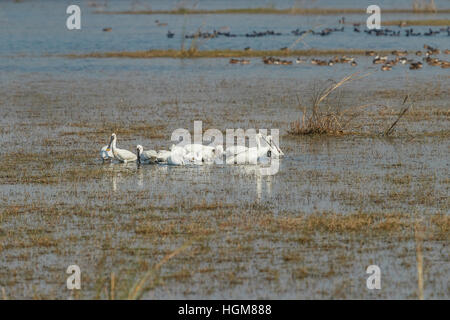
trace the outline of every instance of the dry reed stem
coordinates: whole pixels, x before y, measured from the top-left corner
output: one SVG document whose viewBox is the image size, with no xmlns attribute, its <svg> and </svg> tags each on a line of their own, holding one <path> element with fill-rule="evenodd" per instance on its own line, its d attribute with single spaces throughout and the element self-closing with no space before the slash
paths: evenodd
<svg viewBox="0 0 450 320">
<path fill-rule="evenodd" d="M 411 106 L 412 105 L 408 105 L 408 106 L 402 109 L 397 118 L 388 129 L 384 132 L 383 136 L 388 136 L 392 133 L 394 128 L 399 121 L 401 119 Z M 404 101 L 403 100 L 403 105 L 405 104 L 409 97 L 409 95 L 406 95 Z"/>
<path fill-rule="evenodd" d="M 414 235 L 416 247 L 416 260 L 417 270 L 418 292 L 418 297 L 420 300 L 424 300 L 424 294 L 423 271 L 423 256 L 422 249 L 423 235 L 423 231 L 419 223 L 419 221 L 417 221 L 415 225 L 414 231 Z"/>
<path fill-rule="evenodd" d="M 344 130 L 356 116 L 356 114 L 348 119 L 343 123 L 345 115 L 350 110 L 338 111 L 332 111 L 329 109 L 324 113 L 319 111 L 320 104 L 326 100 L 330 95 L 332 93 L 346 83 L 355 80 L 363 78 L 369 75 L 369 73 L 360 76 L 360 72 L 356 72 L 347 76 L 346 76 L 338 82 L 313 94 L 313 102 L 311 116 L 306 117 L 307 112 L 305 106 L 303 109 L 303 114 L 301 120 L 296 121 L 291 124 L 290 134 L 300 134 L 304 135 L 309 134 L 334 134 L 343 133 Z M 357 109 L 362 109 L 370 105 L 368 104 L 357 107 Z M 300 106 L 300 100 L 297 95 L 297 99 Z"/>
<path fill-rule="evenodd" d="M 115 300 L 115 274 L 113 271 L 111 274 L 111 281 L 110 296 L 110 300 Z"/>
<path fill-rule="evenodd" d="M 134 300 L 139 299 L 142 293 L 145 284 L 155 272 L 159 270 L 165 263 L 183 251 L 192 244 L 193 240 L 189 240 L 180 247 L 168 254 L 157 264 L 153 268 L 146 272 L 146 273 L 132 288 L 129 293 L 128 298 L 130 300 Z"/>
</svg>

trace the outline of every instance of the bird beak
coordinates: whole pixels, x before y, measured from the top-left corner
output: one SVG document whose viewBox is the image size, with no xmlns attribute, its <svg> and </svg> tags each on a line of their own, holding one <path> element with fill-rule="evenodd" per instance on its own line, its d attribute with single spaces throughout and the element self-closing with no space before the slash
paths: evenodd
<svg viewBox="0 0 450 320">
<path fill-rule="evenodd" d="M 266 141 L 271 147 L 275 147 L 278 152 L 280 155 L 284 155 L 284 154 L 275 142 L 271 139 L 270 142 L 265 139 Z"/>
<path fill-rule="evenodd" d="M 113 138 L 111 135 L 110 141 L 106 150 L 106 151 L 110 151 L 113 139 Z"/>
<path fill-rule="evenodd" d="M 281 150 L 275 143 L 276 142 L 271 141 L 279 153 L 280 155 L 284 155 L 284 154 Z"/>
<path fill-rule="evenodd" d="M 263 135 L 261 136 L 266 143 L 270 146 L 272 147 L 272 143 L 268 141 L 266 136 Z"/>
</svg>

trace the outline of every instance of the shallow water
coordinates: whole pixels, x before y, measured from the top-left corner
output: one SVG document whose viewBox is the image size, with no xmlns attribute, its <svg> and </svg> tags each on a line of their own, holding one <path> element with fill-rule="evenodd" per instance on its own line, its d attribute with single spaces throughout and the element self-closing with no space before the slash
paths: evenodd
<svg viewBox="0 0 450 320">
<path fill-rule="evenodd" d="M 153 49 L 178 49 L 191 46 L 191 39 L 184 39 L 183 34 L 191 34 L 199 31 L 227 30 L 240 36 L 234 38 L 198 39 L 194 45 L 203 50 L 222 49 L 279 49 L 286 46 L 295 49 L 353 49 L 408 50 L 412 52 L 423 49 L 424 43 L 444 50 L 448 42 L 447 31 L 435 36 L 406 37 L 403 30 L 401 37 L 367 35 L 363 32 L 355 33 L 352 26 L 346 26 L 344 32 L 336 32 L 328 36 L 308 35 L 300 40 L 290 32 L 295 29 L 320 31 L 326 28 L 339 28 L 338 16 L 225 15 L 189 15 L 185 16 L 171 15 L 154 16 L 140 15 L 105 15 L 92 13 L 97 9 L 82 4 L 82 30 L 73 32 L 66 29 L 64 11 L 68 1 L 44 1 L 40 2 L 26 1 L 18 3 L 8 1 L 1 4 L 0 19 L 0 77 L 5 81 L 11 81 L 20 76 L 29 77 L 36 73 L 55 76 L 88 77 L 95 72 L 97 77 L 108 77 L 118 72 L 133 73 L 137 75 L 149 73 L 168 74 L 177 72 L 177 76 L 190 76 L 199 72 L 207 77 L 215 75 L 237 77 L 252 75 L 264 77 L 302 78 L 321 77 L 331 72 L 338 78 L 355 71 L 347 65 L 321 68 L 306 64 L 290 67 L 275 68 L 263 65 L 260 59 L 253 59 L 250 66 L 227 66 L 227 59 L 183 60 L 159 59 L 153 60 L 77 59 L 73 60 L 57 57 L 62 54 L 114 51 L 129 51 Z M 216 8 L 240 6 L 266 6 L 267 2 L 235 2 L 207 1 L 198 3 L 200 7 Z M 415 78 L 448 75 L 448 70 L 435 67 L 413 72 Z M 256 38 L 247 38 L 244 34 L 268 29 L 283 33 L 282 35 Z M 407 68 L 399 67 L 378 77 L 408 77 Z M 108 10 L 122 10 L 131 5 L 128 1 L 108 1 Z M 151 2 L 151 9 L 174 8 L 178 2 L 158 2 Z M 371 58 L 360 57 L 356 60 L 365 68 L 370 66 Z M 365 16 L 352 15 L 346 18 L 356 22 L 364 22 Z M 415 19 L 428 18 L 446 18 L 438 15 L 414 15 Z M 355 7 L 355 3 L 348 1 L 340 1 L 334 5 Z M 383 15 L 384 20 L 401 19 L 403 15 Z M 280 8 L 292 6 L 292 1 L 284 1 L 276 4 Z M 166 22 L 169 26 L 159 27 L 154 23 L 156 19 Z M 176 33 L 174 39 L 167 39 L 166 34 L 168 30 Z M 413 28 L 421 32 L 428 31 L 427 26 Z M 102 32 L 103 27 L 113 27 L 113 32 Z M 446 8 L 447 2 L 437 3 L 438 8 Z M 418 60 L 422 58 L 410 54 L 409 59 Z M 313 4 L 318 7 L 324 5 L 320 1 Z M 436 56 L 446 60 L 446 54 Z M 389 29 L 400 30 L 397 26 Z M 444 27 L 431 27 L 436 30 Z M 372 70 L 379 70 L 378 66 Z"/>
<path fill-rule="evenodd" d="M 67 3 L 63 1 L 24 2 L 18 3 L 10 1 L 2 3 L 0 14 L 0 80 L 8 82 L 45 74 L 55 77 L 109 77 L 120 72 L 138 77 L 156 73 L 161 76 L 188 77 L 199 72 L 206 77 L 244 77 L 248 76 L 282 78 L 323 78 L 331 73 L 336 77 L 341 77 L 356 70 L 370 68 L 377 73 L 376 80 L 389 78 L 394 85 L 401 84 L 395 78 L 412 76 L 421 79 L 432 77 L 448 76 L 448 70 L 436 67 L 410 72 L 406 66 L 395 67 L 392 72 L 381 73 L 378 66 L 371 66 L 372 57 L 357 57 L 359 68 L 352 68 L 348 65 L 337 65 L 332 68 L 314 66 L 309 63 L 291 66 L 265 66 L 260 59 L 251 59 L 251 66 L 229 66 L 226 59 L 173 60 L 169 59 L 136 60 L 130 59 L 69 59 L 58 57 L 63 54 L 114 51 L 129 51 L 153 49 L 178 49 L 191 46 L 191 39 L 183 40 L 183 33 L 190 34 L 199 30 L 206 31 L 225 29 L 242 36 L 234 38 L 199 39 L 194 43 L 201 50 L 224 49 L 242 49 L 249 47 L 256 49 L 279 49 L 286 46 L 295 49 L 353 49 L 408 50 L 412 52 L 423 49 L 423 45 L 427 44 L 444 50 L 449 40 L 446 32 L 430 37 L 406 37 L 403 30 L 401 37 L 377 36 L 354 32 L 352 26 L 346 26 L 344 32 L 336 32 L 328 36 L 308 35 L 300 40 L 290 32 L 295 29 L 319 31 L 328 27 L 339 28 L 338 16 L 290 16 L 268 15 L 189 15 L 184 17 L 176 15 L 153 16 L 141 15 L 109 15 L 93 14 L 94 7 L 83 9 L 82 31 L 71 32 L 65 28 L 63 11 Z M 281 36 L 249 38 L 242 35 L 255 31 L 264 31 L 269 29 L 281 32 Z M 129 5 L 124 1 L 109 1 L 107 9 L 120 10 Z M 200 6 L 222 7 L 224 2 L 200 2 Z M 153 22 L 157 19 L 167 22 L 169 26 L 159 27 Z M 385 15 L 383 20 L 400 19 L 402 15 Z M 365 16 L 348 16 L 353 21 L 364 21 Z M 177 35 L 172 39 L 165 37 L 169 29 Z M 152 8 L 159 8 L 164 5 L 160 2 L 152 3 Z M 113 27 L 113 32 L 102 32 L 103 27 Z M 424 18 L 445 18 L 438 15 L 425 15 Z M 423 58 L 410 54 L 409 58 L 418 61 Z M 413 27 L 422 32 L 427 31 L 428 27 Z M 163 3 L 170 8 L 176 6 L 175 2 Z M 282 2 L 279 7 L 291 6 L 291 2 Z M 353 3 L 344 1 L 338 4 L 355 6 Z M 446 60 L 446 55 L 441 54 L 436 57 Z M 252 2 L 251 5 L 259 6 L 266 5 Z M 439 7 L 445 7 L 445 3 L 438 3 Z M 442 27 L 431 27 L 436 31 Z M 239 2 L 242 6 L 251 4 Z M 229 2 L 228 7 L 237 4 Z M 400 30 L 397 26 L 389 29 Z M 419 20 L 422 15 L 414 15 Z"/>
<path fill-rule="evenodd" d="M 230 65 L 226 59 L 68 59 L 58 55 L 64 53 L 180 47 L 180 39 L 166 39 L 167 28 L 178 33 L 185 25 L 188 32 L 231 25 L 233 32 L 245 33 L 257 29 L 273 29 L 288 33 L 295 28 L 337 26 L 337 16 L 186 16 L 112 16 L 92 14 L 93 7 L 83 11 L 83 31 L 70 33 L 64 27 L 66 1 L 15 2 L 1 2 L 0 8 L 0 60 L 0 145 L 2 158 L 0 182 L 0 284 L 10 298 L 71 298 L 65 286 L 67 265 L 78 264 L 83 272 L 81 298 L 105 298 L 111 271 L 119 276 L 117 297 L 126 297 L 130 286 L 163 257 L 191 240 L 191 246 L 163 267 L 155 284 L 143 293 L 143 298 L 278 298 L 282 299 L 309 298 L 417 298 L 417 256 L 421 244 L 424 258 L 425 298 L 448 299 L 448 250 L 448 181 L 449 69 L 425 66 L 422 70 L 411 71 L 405 66 L 396 66 L 392 72 L 381 72 L 368 57 L 357 57 L 358 66 L 319 67 L 308 64 L 285 66 L 265 66 L 260 59 L 251 59 L 251 65 Z M 175 167 L 156 165 L 101 163 L 97 154 L 114 130 L 119 136 L 118 146 L 131 150 L 139 143 L 146 148 L 169 149 L 171 132 L 179 127 L 193 131 L 193 121 L 202 120 L 204 128 L 280 129 L 280 146 L 285 154 L 277 174 L 263 177 L 255 166 L 222 165 Z M 371 74 L 344 87 L 342 96 L 333 101 L 349 108 L 370 103 L 369 113 L 357 118 L 360 134 L 331 137 L 294 137 L 287 134 L 290 123 L 301 116 L 297 98 L 307 105 L 315 81 L 337 80 L 356 71 Z M 440 36 L 427 39 L 356 37 L 350 29 L 329 37 L 307 37 L 306 44 L 315 48 L 421 49 L 425 41 L 444 50 L 447 38 Z M 212 39 L 201 44 L 201 48 L 279 48 L 295 41 L 292 35 L 269 38 Z M 326 223 L 337 215 L 337 224 L 356 213 L 383 217 L 380 225 L 350 227 L 341 232 Z M 416 101 L 401 121 L 390 139 L 378 136 L 395 118 L 407 93 Z M 366 266 L 377 263 L 382 269 L 383 289 L 376 293 L 365 289 Z M 269 1 L 200 1 L 199 8 L 244 7 L 270 5 Z M 284 219 L 316 217 L 325 212 L 331 215 L 312 230 L 293 229 Z M 383 229 L 384 214 L 407 220 L 397 228 Z M 108 1 L 108 10 L 130 9 L 130 1 Z M 177 2 L 151 2 L 151 9 L 173 9 Z M 354 7 L 362 2 L 349 0 L 333 2 L 334 7 Z M 429 221 L 441 215 L 442 231 Z M 156 27 L 153 19 L 169 22 L 169 27 Z M 327 1 L 317 0 L 313 6 L 331 7 Z M 293 1 L 281 1 L 276 7 L 290 7 Z M 397 1 L 395 7 L 409 7 L 409 1 Z M 114 28 L 109 34 L 101 31 L 105 25 Z M 61 16 L 50 17 L 51 12 L 62 12 Z M 381 6 L 389 6 L 392 1 L 383 1 Z M 437 1 L 440 8 L 449 2 Z"/>
<path fill-rule="evenodd" d="M 283 47 L 302 49 L 362 48 L 419 50 L 425 43 L 442 48 L 446 46 L 449 38 L 446 31 L 434 36 L 405 37 L 403 31 L 400 43 L 398 37 L 383 37 L 369 36 L 364 33 L 355 33 L 351 25 L 346 27 L 344 32 L 337 32 L 325 37 L 309 35 L 301 40 L 290 32 L 297 29 L 320 31 L 326 28 L 340 28 L 338 21 L 342 16 L 238 15 L 113 15 L 92 14 L 95 9 L 82 4 L 82 31 L 68 31 L 65 26 L 65 9 L 70 2 L 66 1 L 26 1 L 19 3 L 8 1 L 0 5 L 0 55 L 7 56 L 21 54 L 32 55 L 78 53 L 87 53 L 99 51 L 129 51 L 153 49 L 179 49 L 183 46 L 190 47 L 190 39 L 183 41 L 183 34 L 191 34 L 198 31 L 209 32 L 216 30 L 228 31 L 238 35 L 269 30 L 280 32 L 282 36 L 271 36 L 259 38 L 249 38 L 245 37 L 206 39 L 198 40 L 195 45 L 200 49 L 242 49 L 249 47 L 256 49 L 279 49 Z M 232 7 L 264 6 L 265 2 L 225 2 L 200 2 L 200 6 L 211 8 Z M 108 10 L 120 10 L 129 5 L 129 1 L 108 1 Z M 349 1 L 338 1 L 332 5 L 366 8 L 366 4 L 356 3 Z M 347 21 L 363 23 L 363 31 L 367 15 L 348 15 Z M 432 15 L 414 15 L 412 19 L 446 19 L 446 15 L 434 14 Z M 176 2 L 152 2 L 151 9 L 159 9 L 163 4 L 169 8 L 176 7 Z M 406 15 L 392 14 L 383 14 L 382 20 L 404 20 Z M 429 27 L 414 27 L 415 32 L 427 32 Z M 277 7 L 290 7 L 291 1 L 277 3 Z M 449 8 L 448 2 L 437 3 L 438 8 Z M 172 40 L 166 37 L 168 30 L 176 33 Z M 169 25 L 160 27 L 156 24 L 156 19 Z M 102 32 L 104 27 L 111 27 L 113 32 Z M 401 7 L 401 3 L 396 1 L 395 7 Z M 388 29 L 400 30 L 397 26 Z M 432 27 L 434 31 L 443 27 Z"/>
<path fill-rule="evenodd" d="M 393 247 L 390 237 L 369 236 L 361 239 L 332 233 L 317 233 L 311 242 L 300 244 L 288 232 L 271 233 L 270 229 L 249 232 L 238 228 L 222 232 L 219 227 L 233 217 L 258 223 L 260 219 L 315 215 L 319 212 L 334 212 L 343 216 L 356 212 L 410 214 L 424 219 L 448 212 L 448 139 L 439 137 L 399 138 L 389 139 L 369 137 L 294 138 L 284 135 L 289 122 L 298 115 L 293 94 L 303 87 L 301 80 L 272 77 L 236 79 L 226 75 L 190 74 L 177 80 L 169 73 L 149 78 L 139 73 L 119 73 L 105 81 L 103 76 L 81 78 L 72 82 L 39 74 L 39 82 L 32 78 L 11 83 L 3 91 L 1 148 L 7 152 L 45 155 L 49 151 L 65 160 L 49 162 L 49 168 L 39 168 L 39 162 L 24 160 L 13 178 L 2 177 L 0 200 L 3 207 L 27 211 L 12 218 L 4 218 L 2 228 L 12 233 L 2 240 L 1 258 L 3 269 L 0 277 L 10 296 L 30 297 L 34 294 L 45 297 L 65 298 L 69 296 L 63 287 L 65 273 L 61 272 L 69 264 L 78 263 L 89 281 L 82 293 L 83 298 L 96 298 L 95 281 L 113 271 L 125 278 L 128 272 L 140 274 L 140 264 L 153 264 L 160 260 L 166 251 L 175 249 L 189 239 L 191 233 L 163 231 L 188 226 L 218 229 L 205 239 L 194 243 L 190 258 L 182 256 L 162 270 L 164 284 L 144 294 L 143 298 L 355 298 L 415 298 L 415 241 L 403 240 Z M 203 120 L 209 128 L 282 128 L 280 145 L 286 154 L 276 176 L 261 176 L 254 166 L 206 166 L 171 167 L 163 165 L 103 164 L 97 158 L 98 148 L 106 142 L 110 131 L 118 131 L 120 147 L 132 150 L 137 143 L 153 148 L 169 148 L 171 131 L 180 127 L 192 130 L 193 120 Z M 447 241 L 440 239 L 426 242 L 427 280 L 426 297 L 443 298 L 447 296 L 444 279 L 448 273 Z M 364 288 L 365 267 L 375 262 L 384 270 L 384 290 L 375 296 Z M 149 136 L 147 130 L 130 134 L 121 134 L 121 126 L 130 127 L 143 121 L 151 126 L 164 123 L 160 137 Z M 449 118 L 426 120 L 425 129 L 445 130 Z M 29 176 L 42 177 L 48 175 L 57 179 L 50 183 L 20 183 Z M 405 122 L 399 126 L 400 133 L 407 129 L 421 131 L 421 122 Z M 307 268 L 309 275 L 302 280 L 291 281 L 298 267 Z M 113 124 L 104 134 L 87 134 L 103 123 Z M 149 223 L 160 229 L 160 235 L 142 233 Z M 302 262 L 286 260 L 285 255 L 302 255 Z M 350 101 L 372 98 L 352 94 Z M 37 244 L 48 238 L 54 240 L 43 247 Z M 96 176 L 89 177 L 90 170 L 101 170 Z M 414 234 L 408 231 L 402 235 L 407 238 Z M 75 175 L 74 180 L 66 181 L 69 175 Z M 211 270 L 204 274 L 195 270 Z M 236 240 L 244 246 L 235 247 Z"/>
</svg>

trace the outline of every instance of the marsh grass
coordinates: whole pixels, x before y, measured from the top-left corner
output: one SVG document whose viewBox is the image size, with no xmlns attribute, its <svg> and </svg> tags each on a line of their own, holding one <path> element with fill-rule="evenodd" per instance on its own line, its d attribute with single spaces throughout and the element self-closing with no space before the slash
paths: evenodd
<svg viewBox="0 0 450 320">
<path fill-rule="evenodd" d="M 383 25 L 388 26 L 396 26 L 400 25 L 405 26 L 450 26 L 450 20 L 448 19 L 428 19 L 426 20 L 397 20 L 383 21 Z"/>
<path fill-rule="evenodd" d="M 340 267 L 345 265 L 346 261 L 340 242 L 331 241 L 324 244 L 317 240 L 324 236 L 342 238 L 346 248 L 359 245 L 360 241 L 371 243 L 374 239 L 387 237 L 393 241 L 412 241 L 414 236 L 411 231 L 413 227 L 410 214 L 395 211 L 387 212 L 357 212 L 345 214 L 340 212 L 287 212 L 277 216 L 265 208 L 258 208 L 243 210 L 236 208 L 188 219 L 196 225 L 196 230 L 207 229 L 218 223 L 215 219 L 230 221 L 226 226 L 206 235 L 196 231 L 192 233 L 179 233 L 181 229 L 189 230 L 185 219 L 169 219 L 165 213 L 161 213 L 161 221 L 151 221 L 156 227 L 175 226 L 167 230 L 174 238 L 169 243 L 180 243 L 174 248 L 152 248 L 157 242 L 168 243 L 159 234 L 130 236 L 129 243 L 144 241 L 152 244 L 150 248 L 141 249 L 116 247 L 100 238 L 94 238 L 101 242 L 106 257 L 100 259 L 95 269 L 85 274 L 85 283 L 91 283 L 97 299 L 138 299 L 150 297 L 153 293 L 172 285 L 190 287 L 198 276 L 206 277 L 207 281 L 214 279 L 220 283 L 220 290 L 228 289 L 250 281 L 245 266 L 253 256 L 273 256 L 273 245 L 266 248 L 260 244 L 265 240 L 285 243 L 283 252 L 279 255 L 285 269 L 261 265 L 256 276 L 263 281 L 274 283 L 285 277 L 287 272 L 293 278 L 308 281 L 315 278 L 325 279 L 339 273 Z M 68 239 L 63 241 L 55 234 L 47 235 L 47 226 L 41 225 L 39 229 L 16 230 L 0 235 L 0 241 L 7 244 L 6 250 L 33 248 L 40 250 L 51 250 L 59 255 L 64 254 Z M 427 227 L 424 237 L 429 240 L 432 234 L 434 240 L 440 241 L 448 239 L 449 218 L 444 214 L 436 214 L 424 218 L 423 222 Z M 333 252 L 340 251 L 342 255 L 334 266 L 320 268 L 309 262 L 310 257 L 303 250 L 320 250 L 324 252 Z M 37 211 L 44 221 L 54 221 L 57 215 L 66 220 L 78 208 L 55 205 L 51 210 Z M 114 217 L 124 215 L 129 208 L 122 211 L 113 211 L 110 219 L 102 215 L 102 221 L 112 225 L 114 232 L 132 229 L 141 223 L 131 221 L 126 224 L 113 224 Z M 125 267 L 116 269 L 112 264 L 107 262 L 109 255 L 117 249 L 123 255 L 136 258 L 131 263 L 128 259 Z M 18 220 L 18 214 L 29 214 L 28 218 L 37 213 L 34 206 L 17 209 L 23 213 L 14 213 L 8 220 Z M 231 269 L 223 267 L 231 263 L 235 267 Z M 84 211 L 99 209 L 81 207 Z M 73 244 L 80 240 L 74 239 L 69 242 Z M 212 287 L 212 293 L 219 289 Z M 88 297 L 84 295 L 74 299 Z M 295 243 L 295 250 L 290 249 Z M 150 262 L 157 257 L 155 263 Z M 355 259 L 350 255 L 349 260 Z"/>
<path fill-rule="evenodd" d="M 192 244 L 193 240 L 189 240 L 181 246 L 175 250 L 163 257 L 164 258 L 153 267 L 149 270 L 139 279 L 137 279 L 135 283 L 130 290 L 128 296 L 128 300 L 136 300 L 140 298 L 147 287 L 148 290 L 148 282 L 156 275 L 163 265 L 167 263 L 171 259 L 179 254 L 184 251 Z"/>
<path fill-rule="evenodd" d="M 413 11 L 414 12 L 418 12 L 423 13 L 427 12 L 431 13 L 435 13 L 438 11 L 434 0 L 414 0 L 412 5 Z"/>
<path fill-rule="evenodd" d="M 300 232 L 303 234 L 308 234 L 312 232 L 321 232 L 346 234 L 351 233 L 367 234 L 380 232 L 389 233 L 397 233 L 410 228 L 409 215 L 400 213 L 385 213 L 381 214 L 355 213 L 344 215 L 331 212 L 319 212 L 312 215 L 297 217 L 282 217 L 278 218 L 268 217 L 262 219 L 257 223 L 262 227 L 269 227 L 274 231 L 278 230 L 284 232 Z M 437 220 L 442 221 L 443 216 L 436 216 L 434 222 L 437 228 Z"/>
<path fill-rule="evenodd" d="M 359 49 L 332 49 L 322 50 L 318 49 L 296 50 L 231 50 L 227 49 L 219 50 L 198 50 L 197 45 L 192 45 L 187 49 L 175 50 L 171 49 L 167 50 L 159 50 L 159 49 L 143 51 L 128 51 L 106 52 L 97 52 L 85 54 L 70 54 L 64 55 L 64 57 L 73 58 L 182 58 L 221 58 L 244 57 L 263 57 L 268 56 L 287 57 L 306 56 L 345 55 L 365 55 L 367 50 Z M 390 54 L 391 50 L 376 51 L 380 54 Z"/>
<path fill-rule="evenodd" d="M 339 88 L 346 83 L 356 79 L 359 79 L 365 76 L 360 76 L 358 72 L 357 72 L 345 77 L 338 82 L 331 81 L 330 85 L 328 81 L 325 85 L 319 85 L 315 84 L 312 90 L 311 97 L 311 106 L 308 111 L 307 107 L 303 107 L 302 118 L 291 123 L 288 133 L 294 135 L 314 135 L 318 134 L 335 135 L 344 134 L 352 121 L 358 114 L 354 112 L 350 114 L 349 109 L 345 110 L 342 110 L 339 104 L 329 104 L 325 111 L 323 109 L 321 104 L 325 104 L 332 94 Z M 358 109 L 363 109 L 368 105 L 364 105 L 357 108 Z M 301 107 L 301 102 L 299 98 L 298 99 L 299 106 Z"/>
<path fill-rule="evenodd" d="M 0 252 L 3 258 L 0 278 L 6 291 L 3 296 L 12 299 L 35 298 L 65 299 L 68 294 L 64 286 L 66 263 L 76 258 L 83 271 L 83 290 L 73 299 L 184 298 L 216 297 L 250 290 L 262 298 L 279 297 L 348 298 L 369 297 L 364 285 L 351 291 L 337 280 L 353 277 L 351 264 L 357 261 L 365 265 L 376 255 L 385 255 L 411 265 L 398 270 L 412 275 L 383 288 L 383 298 L 404 297 L 416 289 L 412 224 L 408 213 L 417 209 L 424 218 L 424 297 L 446 298 L 449 294 L 439 284 L 447 278 L 442 266 L 449 235 L 448 198 L 445 191 L 449 181 L 442 166 L 430 168 L 428 160 L 441 161 L 445 155 L 445 138 L 432 138 L 406 143 L 400 138 L 385 139 L 350 136 L 341 138 L 315 137 L 286 139 L 283 148 L 289 155 L 287 164 L 273 180 L 270 193 L 265 193 L 269 180 L 262 177 L 262 198 L 256 199 L 258 178 L 240 172 L 229 176 L 220 167 L 209 177 L 194 172 L 192 181 L 187 182 L 188 189 L 198 190 L 193 197 L 182 196 L 169 187 L 186 179 L 183 169 L 125 166 L 118 164 L 102 164 L 98 160 L 98 148 L 104 145 L 115 125 L 119 126 L 120 145 L 128 149 L 134 136 L 153 137 L 170 128 L 170 121 L 191 117 L 183 109 L 164 118 L 142 121 L 142 110 L 156 106 L 161 102 L 128 101 L 104 113 L 122 115 L 111 118 L 94 113 L 86 117 L 74 117 L 68 125 L 67 116 L 48 119 L 41 106 L 72 109 L 71 105 L 46 97 L 47 104 L 39 95 L 34 108 L 17 109 L 15 123 L 5 110 L 5 151 L 0 164 L 0 182 L 2 186 L 0 217 Z M 448 130 L 449 113 L 445 99 L 439 106 L 431 104 L 430 97 L 448 97 L 444 86 L 427 91 L 431 83 L 422 83 L 416 89 L 425 104 L 407 112 L 402 119 L 412 128 L 427 119 L 424 126 L 417 126 L 415 135 L 432 130 Z M 225 85 L 209 87 L 209 93 L 221 88 L 233 100 L 255 99 L 248 105 L 260 107 L 271 114 L 280 110 L 275 102 L 282 101 L 292 107 L 288 112 L 295 112 L 295 97 L 282 90 L 266 90 L 258 85 L 257 95 L 245 89 L 243 95 L 225 86 L 246 88 L 244 82 L 228 81 Z M 395 107 L 362 114 L 370 121 L 376 117 L 386 128 L 399 114 Z M 252 113 L 242 103 L 212 114 L 222 122 L 229 113 L 244 117 Z M 176 98 L 181 104 L 198 102 L 199 94 L 190 86 L 189 91 L 195 94 L 194 99 L 180 95 L 163 97 L 169 113 Z M 203 239 L 168 260 L 158 269 L 157 264 L 176 249 L 197 236 Z M 280 128 L 287 127 L 292 118 L 277 119 L 265 117 L 254 125 L 280 123 Z M 392 99 L 403 98 L 407 92 L 390 87 L 385 96 Z M 113 96 L 119 91 L 102 91 L 95 84 L 93 88 L 108 106 L 107 96 Z M 307 205 L 316 202 L 327 203 L 323 212 Z M 33 99 L 19 98 L 12 105 L 27 105 Z M 134 187 L 141 175 L 148 187 Z M 168 143 L 166 134 L 162 141 L 156 139 L 147 144 Z M 298 166 L 290 159 L 306 159 L 304 165 Z M 295 288 L 283 284 L 298 278 Z M 322 107 L 332 106 L 335 100 L 321 102 Z M 55 97 L 66 96 L 65 91 L 53 91 Z M 204 100 L 215 106 L 215 95 Z M 257 100 L 266 92 L 271 93 L 267 100 Z M 350 104 L 357 104 L 358 96 L 351 96 Z M 83 84 L 84 95 L 79 99 L 85 99 L 89 92 Z M 313 291 L 317 283 L 321 283 L 322 291 Z M 152 132 L 157 123 L 164 126 Z M 17 141 L 8 137 L 14 131 Z M 294 84 L 289 92 L 298 92 Z M 365 95 L 376 96 L 371 89 Z M 88 106 L 91 100 L 79 100 Z M 9 109 L 7 98 L 2 105 Z M 112 184 L 117 177 L 117 190 Z M 320 159 L 314 164 L 308 159 Z"/>
</svg>

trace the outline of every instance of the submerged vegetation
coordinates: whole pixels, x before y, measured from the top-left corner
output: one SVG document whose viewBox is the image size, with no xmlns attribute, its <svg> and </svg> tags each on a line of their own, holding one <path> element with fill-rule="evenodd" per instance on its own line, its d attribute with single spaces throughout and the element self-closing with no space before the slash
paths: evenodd
<svg viewBox="0 0 450 320">
<path fill-rule="evenodd" d="M 448 299 L 448 249 L 450 226 L 449 206 L 448 143 L 450 137 L 449 76 L 440 68 L 410 72 L 401 39 L 391 38 L 400 51 L 347 49 L 315 50 L 199 50 L 198 41 L 180 50 L 134 51 L 147 43 L 147 32 L 142 32 L 144 41 L 124 52 L 105 52 L 65 55 L 79 60 L 34 58 L 26 63 L 24 56 L 14 60 L 2 79 L 0 106 L 2 161 L 0 167 L 0 294 L 3 299 L 113 299 L 290 299 L 417 298 Z M 119 147 L 133 151 L 138 143 L 149 149 L 169 149 L 171 134 L 178 128 L 191 128 L 195 120 L 203 120 L 203 130 L 235 128 L 279 129 L 279 146 L 286 154 L 276 175 L 262 176 L 257 166 L 231 165 L 174 167 L 165 165 L 123 164 L 99 160 L 99 151 L 113 131 L 119 135 Z M 366 288 L 366 267 L 375 264 L 382 268 L 383 290 L 371 291 Z M 395 55 L 390 64 L 398 64 L 397 72 L 379 72 L 368 78 L 361 70 L 380 69 L 370 61 L 384 60 L 376 55 Z M 66 290 L 67 266 L 75 263 L 82 269 L 82 290 Z M 85 58 L 228 58 L 221 60 L 98 60 Z M 411 61 L 421 60 L 435 51 L 428 46 L 410 55 Z M 278 59 L 277 57 L 328 56 L 333 60 L 305 59 Z M 326 9 L 299 9 L 293 14 L 312 14 Z M 293 67 L 263 66 L 264 60 L 277 64 L 290 63 Z M 360 64 L 342 55 L 367 56 Z M 275 13 L 281 10 L 269 8 L 254 13 Z M 418 7 L 412 10 L 427 12 L 431 7 Z M 264 59 L 235 59 L 239 57 L 269 57 Z M 432 65 L 440 62 L 428 57 Z"/>
<path fill-rule="evenodd" d="M 446 298 L 446 289 L 428 279 L 445 279 L 446 271 L 438 261 L 445 259 L 449 228 L 447 187 L 449 182 L 445 166 L 427 169 L 428 162 L 445 160 L 445 139 L 440 136 L 425 136 L 424 132 L 448 130 L 449 112 L 446 104 L 448 92 L 443 84 L 418 83 L 416 89 L 426 106 L 407 111 L 396 128 L 408 123 L 415 140 L 405 142 L 404 136 L 391 134 L 391 138 L 350 135 L 337 138 L 333 135 L 287 136 L 285 129 L 298 113 L 292 92 L 305 97 L 309 92 L 291 79 L 231 79 L 187 81 L 154 76 L 132 81 L 121 74 L 109 81 L 85 78 L 69 86 L 59 86 L 58 80 L 22 82 L 0 89 L 3 96 L 0 112 L 6 120 L 1 132 L 6 150 L 0 166 L 2 190 L 0 217 L 0 296 L 11 298 L 66 298 L 70 294 L 65 287 L 67 264 L 76 263 L 83 271 L 82 289 L 73 298 L 123 299 L 192 298 L 235 296 L 246 298 L 250 289 L 255 297 L 345 298 L 368 297 L 367 289 L 354 279 L 355 268 L 365 276 L 365 269 L 379 252 L 388 252 L 382 263 L 393 263 L 394 273 L 386 273 L 382 297 L 417 298 L 415 277 L 395 278 L 397 271 L 416 275 L 415 226 L 420 225 L 424 262 L 424 297 Z M 101 163 L 97 153 L 113 129 L 121 135 L 120 146 L 131 150 L 141 139 L 149 148 L 166 146 L 172 130 L 189 125 L 199 117 L 208 119 L 208 128 L 258 127 L 280 128 L 282 148 L 287 155 L 277 176 L 263 177 L 245 166 L 206 168 L 173 168 L 155 165 L 144 166 Z M 347 104 L 339 101 L 340 88 L 352 89 L 362 75 L 354 74 L 345 80 L 317 85 L 315 102 L 322 116 L 329 107 Z M 356 125 L 375 120 L 385 124 L 398 118 L 398 109 L 365 110 Z M 405 88 L 376 88 L 363 93 L 365 98 L 386 101 L 405 96 Z M 444 98 L 444 105 L 430 105 L 430 96 Z M 360 96 L 354 95 L 349 102 L 364 103 Z M 84 92 L 73 99 L 64 99 L 72 92 Z M 8 112 L 8 105 L 15 105 L 15 112 Z"/>
</svg>

